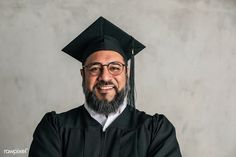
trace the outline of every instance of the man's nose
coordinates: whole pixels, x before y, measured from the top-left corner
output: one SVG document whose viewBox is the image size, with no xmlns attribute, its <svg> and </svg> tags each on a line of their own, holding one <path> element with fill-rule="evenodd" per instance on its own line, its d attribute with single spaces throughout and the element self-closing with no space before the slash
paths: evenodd
<svg viewBox="0 0 236 157">
<path fill-rule="evenodd" d="M 109 72 L 107 67 L 105 66 L 104 65 L 103 69 L 100 74 L 98 78 L 99 80 L 108 81 L 111 79 L 111 75 L 110 72 Z"/>
</svg>

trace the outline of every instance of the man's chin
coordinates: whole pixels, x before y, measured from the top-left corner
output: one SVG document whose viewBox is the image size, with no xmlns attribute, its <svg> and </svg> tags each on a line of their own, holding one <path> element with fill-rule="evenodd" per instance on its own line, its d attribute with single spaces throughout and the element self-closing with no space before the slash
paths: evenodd
<svg viewBox="0 0 236 157">
<path fill-rule="evenodd" d="M 115 95 L 114 96 L 110 96 L 107 94 L 96 94 L 96 96 L 99 101 L 103 101 L 110 102 L 114 99 Z"/>
</svg>

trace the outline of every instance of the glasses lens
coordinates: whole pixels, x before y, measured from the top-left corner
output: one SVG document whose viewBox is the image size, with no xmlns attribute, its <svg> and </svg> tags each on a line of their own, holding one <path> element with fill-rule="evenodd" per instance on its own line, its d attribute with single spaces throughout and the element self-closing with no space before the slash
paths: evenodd
<svg viewBox="0 0 236 157">
<path fill-rule="evenodd" d="M 108 66 L 108 68 L 109 72 L 113 75 L 118 75 L 122 73 L 123 69 L 123 65 L 119 63 L 113 62 L 111 62 Z"/>
<path fill-rule="evenodd" d="M 96 64 L 94 64 L 87 66 L 88 71 L 93 75 L 99 75 L 102 70 L 102 65 L 98 63 Z"/>
</svg>

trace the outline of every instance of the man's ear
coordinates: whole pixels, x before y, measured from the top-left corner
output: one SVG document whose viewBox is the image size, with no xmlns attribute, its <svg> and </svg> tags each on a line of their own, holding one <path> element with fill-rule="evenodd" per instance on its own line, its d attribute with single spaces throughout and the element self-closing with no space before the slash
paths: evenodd
<svg viewBox="0 0 236 157">
<path fill-rule="evenodd" d="M 84 79 L 85 73 L 84 74 L 84 69 L 80 69 L 80 72 L 83 79 Z"/>
<path fill-rule="evenodd" d="M 130 68 L 127 67 L 126 70 L 126 77 L 129 78 L 130 74 Z"/>
</svg>

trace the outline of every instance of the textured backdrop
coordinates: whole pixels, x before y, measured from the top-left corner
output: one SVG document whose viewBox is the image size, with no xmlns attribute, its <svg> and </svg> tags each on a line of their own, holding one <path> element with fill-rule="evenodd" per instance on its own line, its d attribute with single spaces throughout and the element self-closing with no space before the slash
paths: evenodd
<svg viewBox="0 0 236 157">
<path fill-rule="evenodd" d="M 60 112 L 76 107 L 85 101 L 82 93 L 80 72 L 81 64 L 62 52 L 60 50 L 97 18 L 103 16 L 137 38 L 148 47 L 136 57 L 136 76 L 137 108 L 152 114 L 156 112 L 165 114 L 175 125 L 183 156 L 188 157 L 235 157 L 236 153 L 236 34 L 236 0 L 148 0 L 144 1 L 130 0 L 106 0 L 65 0 L 0 0 L 0 108 L 0 156 L 12 156 L 3 150 L 25 149 L 27 153 L 32 137 L 33 132 L 38 123 L 46 112 L 53 110 Z M 14 156 L 27 156 L 27 154 L 17 154 Z"/>
</svg>

